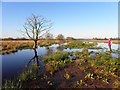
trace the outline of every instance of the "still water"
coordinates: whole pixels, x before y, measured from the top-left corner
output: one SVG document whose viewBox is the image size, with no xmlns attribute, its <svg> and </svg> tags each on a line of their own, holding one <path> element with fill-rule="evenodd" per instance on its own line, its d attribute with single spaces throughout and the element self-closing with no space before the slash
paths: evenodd
<svg viewBox="0 0 120 90">
<path fill-rule="evenodd" d="M 18 52 L 10 54 L 2 55 L 1 54 L 2 58 L 2 77 L 3 81 L 7 79 L 16 79 L 14 78 L 18 77 L 19 73 L 21 73 L 24 69 L 25 67 L 34 56 L 35 55 L 34 50 L 30 49 L 25 49 L 27 50 L 18 50 Z M 62 48 L 62 46 L 66 44 L 66 43 L 60 46 L 58 45 L 60 44 L 54 44 L 50 46 L 48 47 L 50 48 L 42 47 L 38 47 L 37 51 L 37 55 L 40 57 L 43 57 L 47 55 L 48 54 L 58 51 L 62 51 L 73 52 L 77 51 L 81 52 L 83 50 L 81 49 L 71 49 L 67 48 L 67 49 Z M 90 49 L 87 51 L 95 53 L 98 52 L 105 53 L 103 52 L 108 51 L 108 48 L 107 43 L 98 43 L 98 46 L 100 46 L 105 49 L 97 49 L 99 50 L 94 49 Z M 112 49 L 117 50 L 118 50 L 118 44 L 113 44 L 112 47 Z M 113 58 L 114 57 L 118 57 L 118 54 L 112 53 Z M 41 60 L 40 63 L 42 63 Z"/>
</svg>

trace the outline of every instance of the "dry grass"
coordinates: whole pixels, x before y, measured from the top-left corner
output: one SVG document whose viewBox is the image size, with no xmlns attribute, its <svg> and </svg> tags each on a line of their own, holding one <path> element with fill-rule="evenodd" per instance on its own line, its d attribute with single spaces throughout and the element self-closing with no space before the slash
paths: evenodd
<svg viewBox="0 0 120 90">
<path fill-rule="evenodd" d="M 3 40 L 1 41 L 0 42 L 0 54 L 7 54 L 15 52 L 18 50 L 23 49 L 27 49 L 25 48 L 29 49 L 30 47 L 30 50 L 33 46 L 34 42 L 31 40 Z M 59 44 L 67 42 L 70 42 L 66 40 L 39 40 L 38 42 L 38 46 L 48 46 L 54 44 Z"/>
<path fill-rule="evenodd" d="M 31 41 L 16 41 L 10 40 L 8 41 L 0 41 L 1 43 L 0 48 L 1 46 L 0 53 L 2 54 L 6 54 L 7 53 L 8 54 L 12 52 L 16 52 L 18 50 L 26 48 L 32 48 L 33 44 L 33 42 Z"/>
</svg>

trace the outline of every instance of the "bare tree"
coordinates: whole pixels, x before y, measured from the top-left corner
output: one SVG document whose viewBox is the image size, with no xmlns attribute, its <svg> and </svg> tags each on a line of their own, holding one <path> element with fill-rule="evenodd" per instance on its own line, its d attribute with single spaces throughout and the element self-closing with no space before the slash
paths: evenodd
<svg viewBox="0 0 120 90">
<path fill-rule="evenodd" d="M 53 34 L 49 32 L 46 32 L 45 37 L 45 39 L 50 40 L 48 39 L 53 39 Z"/>
<path fill-rule="evenodd" d="M 48 21 L 45 17 L 41 16 L 37 16 L 33 14 L 32 15 L 32 16 L 28 18 L 27 19 L 24 25 L 23 26 L 25 30 L 24 34 L 25 32 L 26 34 L 29 38 L 30 39 L 34 41 L 34 45 L 33 48 L 37 48 L 37 43 L 38 39 L 44 35 L 47 31 L 51 29 L 52 25 L 51 21 Z"/>
</svg>

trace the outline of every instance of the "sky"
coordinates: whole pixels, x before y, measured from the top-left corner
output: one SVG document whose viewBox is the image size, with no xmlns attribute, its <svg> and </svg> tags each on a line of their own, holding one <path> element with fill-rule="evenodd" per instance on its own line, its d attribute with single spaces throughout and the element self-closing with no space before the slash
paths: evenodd
<svg viewBox="0 0 120 90">
<path fill-rule="evenodd" d="M 23 28 L 24 23 L 26 22 L 26 18 L 30 17 L 33 14 L 37 15 L 41 15 L 45 17 L 53 22 L 53 26 L 50 32 L 55 36 L 59 35 L 57 34 L 62 34 L 66 37 L 70 36 L 76 38 L 94 38 L 92 37 L 103 38 L 118 37 L 118 3 L 116 2 L 3 2 L 2 5 L 2 36 L 3 38 L 10 37 L 16 38 L 19 37 L 23 37 L 21 30 L 25 30 Z"/>
</svg>

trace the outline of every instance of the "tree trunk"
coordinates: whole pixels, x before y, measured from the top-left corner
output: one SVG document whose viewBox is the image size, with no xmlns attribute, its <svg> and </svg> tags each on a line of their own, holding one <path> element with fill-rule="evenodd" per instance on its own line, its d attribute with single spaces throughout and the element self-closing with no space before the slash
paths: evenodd
<svg viewBox="0 0 120 90">
<path fill-rule="evenodd" d="M 33 48 L 36 49 L 37 47 L 37 40 L 34 40 L 34 44 Z"/>
<path fill-rule="evenodd" d="M 34 49 L 34 54 L 35 54 L 34 58 L 37 63 L 37 66 L 39 66 L 39 63 L 38 58 L 37 51 L 38 50 Z"/>
</svg>

